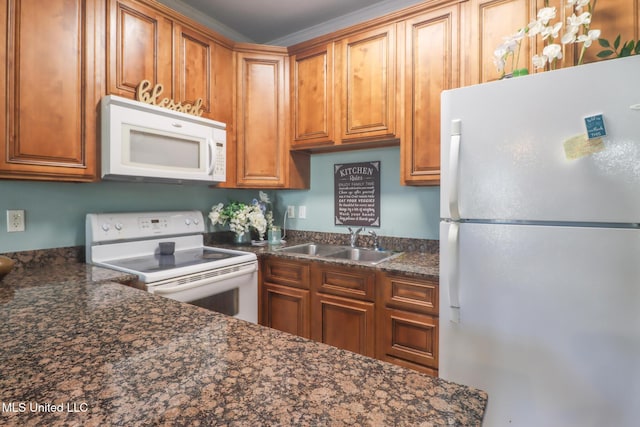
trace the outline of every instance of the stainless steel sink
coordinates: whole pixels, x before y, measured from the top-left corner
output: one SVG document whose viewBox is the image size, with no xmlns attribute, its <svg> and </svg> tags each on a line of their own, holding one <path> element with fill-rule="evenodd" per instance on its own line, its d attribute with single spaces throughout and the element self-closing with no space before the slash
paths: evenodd
<svg viewBox="0 0 640 427">
<path fill-rule="evenodd" d="M 341 251 L 345 247 L 328 244 L 324 244 L 306 243 L 302 244 L 278 249 L 276 250 L 280 252 L 300 254 L 306 255 L 317 256 L 325 256 L 333 252 Z"/>
<path fill-rule="evenodd" d="M 400 254 L 392 251 L 379 251 L 361 248 L 348 248 L 337 252 L 332 253 L 326 256 L 328 258 L 344 259 L 356 261 L 365 262 L 372 264 L 377 264 Z"/>
<path fill-rule="evenodd" d="M 401 254 L 401 252 L 383 251 L 379 251 L 371 249 L 359 248 L 354 248 L 346 246 L 327 244 L 306 243 L 277 249 L 275 250 L 280 252 L 313 256 L 321 258 L 338 259 L 349 260 L 363 262 L 374 265 L 392 258 Z"/>
<path fill-rule="evenodd" d="M 348 246 L 333 245 L 321 243 L 304 243 L 300 245 L 290 246 L 284 248 L 276 249 L 276 251 L 294 254 L 316 256 L 320 258 L 342 259 L 347 260 L 365 262 L 374 265 L 388 260 L 401 254 L 403 252 L 383 251 L 377 251 L 372 249 L 358 248 L 352 248 Z"/>
</svg>

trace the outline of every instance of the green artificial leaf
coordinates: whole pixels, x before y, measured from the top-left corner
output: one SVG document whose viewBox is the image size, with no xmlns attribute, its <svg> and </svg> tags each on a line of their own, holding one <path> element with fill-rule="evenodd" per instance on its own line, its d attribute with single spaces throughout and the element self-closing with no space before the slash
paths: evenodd
<svg viewBox="0 0 640 427">
<path fill-rule="evenodd" d="M 601 47 L 610 47 L 610 44 L 608 40 L 607 39 L 599 38 L 598 41 Z"/>
<path fill-rule="evenodd" d="M 633 46 L 634 42 L 632 41 L 625 43 L 622 48 L 619 55 L 621 57 L 625 57 L 630 56 L 632 51 L 633 51 Z"/>
<path fill-rule="evenodd" d="M 617 50 L 619 48 L 621 39 L 621 35 L 618 35 L 615 40 L 614 43 L 614 49 Z"/>
<path fill-rule="evenodd" d="M 600 52 L 596 55 L 599 58 L 605 58 L 610 56 L 615 53 L 614 52 L 613 50 L 604 50 Z"/>
<path fill-rule="evenodd" d="M 638 40 L 638 41 L 635 48 L 635 54 L 640 54 L 640 40 Z"/>
</svg>

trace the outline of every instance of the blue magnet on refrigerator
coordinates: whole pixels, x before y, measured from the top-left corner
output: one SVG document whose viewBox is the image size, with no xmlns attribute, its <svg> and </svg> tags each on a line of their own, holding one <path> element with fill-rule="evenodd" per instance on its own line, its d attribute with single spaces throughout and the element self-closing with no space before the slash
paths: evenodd
<svg viewBox="0 0 640 427">
<path fill-rule="evenodd" d="M 588 137 L 588 139 L 600 138 L 606 136 L 606 132 L 604 123 L 604 119 L 602 114 L 598 114 L 584 118 Z"/>
</svg>

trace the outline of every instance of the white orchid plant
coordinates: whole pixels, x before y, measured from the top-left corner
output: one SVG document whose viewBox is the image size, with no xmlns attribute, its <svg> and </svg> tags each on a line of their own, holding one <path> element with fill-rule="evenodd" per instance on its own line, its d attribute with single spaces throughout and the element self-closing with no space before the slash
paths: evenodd
<svg viewBox="0 0 640 427">
<path fill-rule="evenodd" d="M 273 219 L 272 211 L 267 211 L 267 206 L 271 203 L 267 194 L 260 190 L 260 200 L 254 199 L 251 204 L 247 204 L 236 201 L 229 202 L 226 206 L 222 203 L 213 206 L 208 216 L 214 226 L 218 224 L 225 227 L 228 224 L 231 231 L 238 235 L 242 235 L 249 232 L 252 228 L 256 230 L 260 240 L 263 240 L 268 226 L 272 223 Z"/>
<path fill-rule="evenodd" d="M 527 36 L 533 39 L 537 36 L 541 37 L 544 42 L 544 47 L 541 55 L 535 55 L 531 58 L 535 69 L 544 69 L 548 64 L 549 69 L 555 69 L 557 62 L 563 58 L 563 45 L 574 43 L 582 43 L 578 64 L 582 64 L 585 51 L 595 41 L 600 38 L 600 30 L 591 29 L 590 27 L 597 0 L 566 0 L 567 7 L 571 7 L 573 14 L 567 18 L 564 34 L 560 37 L 563 26 L 562 22 L 551 22 L 556 18 L 557 12 L 555 7 L 549 7 L 549 1 L 545 0 L 545 6 L 538 11 L 537 18 L 511 36 L 505 37 L 503 43 L 494 51 L 494 62 L 499 72 L 504 76 L 507 61 L 511 56 L 511 67 L 514 75 L 528 74 L 528 69 L 517 69 L 522 40 Z"/>
</svg>

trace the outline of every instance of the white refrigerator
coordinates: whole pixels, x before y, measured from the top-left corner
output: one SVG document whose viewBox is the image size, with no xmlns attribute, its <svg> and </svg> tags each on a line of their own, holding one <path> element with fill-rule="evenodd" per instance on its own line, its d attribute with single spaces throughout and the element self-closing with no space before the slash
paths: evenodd
<svg viewBox="0 0 640 427">
<path fill-rule="evenodd" d="M 442 378 L 486 390 L 489 395 L 484 426 L 584 427 L 589 426 L 640 426 L 640 55 L 446 91 L 442 95 L 439 373 Z"/>
</svg>

